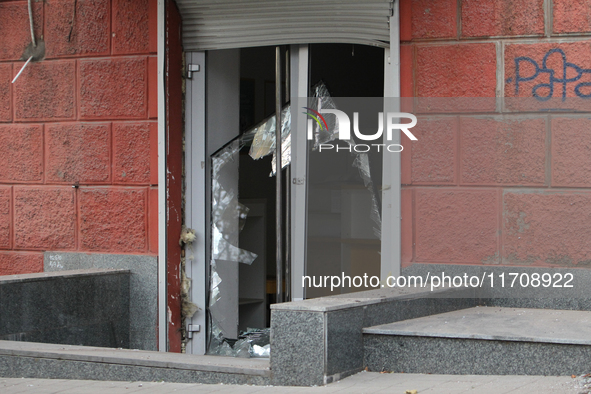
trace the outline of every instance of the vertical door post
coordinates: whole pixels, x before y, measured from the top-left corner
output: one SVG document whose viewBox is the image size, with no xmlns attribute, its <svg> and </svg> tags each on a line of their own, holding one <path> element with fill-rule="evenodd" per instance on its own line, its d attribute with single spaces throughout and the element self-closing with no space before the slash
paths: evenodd
<svg viewBox="0 0 591 394">
<path fill-rule="evenodd" d="M 382 229 L 381 254 L 381 281 L 386 281 L 389 275 L 399 276 L 400 272 L 401 260 L 401 167 L 400 154 L 384 152 L 383 156 Z M 385 51 L 385 62 L 384 113 L 393 112 L 400 112 L 400 46 L 399 13 L 399 0 L 395 0 L 392 4 L 393 10 L 390 20 L 390 48 Z M 400 144 L 400 131 L 396 130 L 393 135 L 392 144 Z"/>
<path fill-rule="evenodd" d="M 281 136 L 282 132 L 281 123 L 281 103 L 282 99 L 281 90 L 281 47 L 277 45 L 276 50 L 275 94 L 276 114 L 276 203 L 276 295 L 278 303 L 283 302 L 283 273 L 282 238 L 283 234 L 282 229 L 282 178 L 281 174 L 282 170 L 282 145 Z"/>
</svg>

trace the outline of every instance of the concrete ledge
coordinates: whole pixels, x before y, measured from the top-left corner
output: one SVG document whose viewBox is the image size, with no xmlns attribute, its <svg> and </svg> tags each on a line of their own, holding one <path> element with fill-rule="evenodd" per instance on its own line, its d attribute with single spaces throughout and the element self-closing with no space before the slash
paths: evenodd
<svg viewBox="0 0 591 394">
<path fill-rule="evenodd" d="M 392 289 L 387 288 L 344 295 L 327 297 L 294 302 L 271 305 L 271 368 L 273 372 L 272 383 L 279 385 L 302 385 L 306 386 L 327 384 L 360 371 L 364 368 L 363 328 L 371 326 L 472 307 L 478 304 L 473 290 L 457 289 L 442 289 L 432 292 L 427 289 Z"/>
<path fill-rule="evenodd" d="M 0 339 L 5 340 L 61 344 L 70 344 L 109 347 L 121 347 L 128 348 L 130 344 L 130 317 L 129 302 L 130 272 L 126 270 L 89 269 L 47 273 L 26 274 L 0 277 Z"/>
<path fill-rule="evenodd" d="M 211 372 L 195 370 L 138 366 L 121 364 L 101 363 L 16 356 L 0 356 L 0 376 L 8 378 L 62 379 L 85 380 L 130 381 L 161 381 L 177 383 L 234 384 L 268 385 L 270 380 L 265 377 L 242 374 L 232 374 L 220 372 Z"/>
<path fill-rule="evenodd" d="M 120 269 L 81 269 L 77 270 L 73 270 L 57 272 L 47 272 L 26 274 L 10 275 L 0 276 L 0 285 L 4 284 L 51 280 L 55 278 L 67 278 L 84 277 L 100 275 L 101 276 L 110 275 L 114 275 L 130 273 L 130 270 Z"/>
<path fill-rule="evenodd" d="M 247 359 L 213 356 L 196 356 L 172 353 L 62 345 L 43 344 L 22 342 L 0 341 L 0 361 L 0 375 L 4 377 L 20 377 L 104 380 L 162 380 L 174 382 L 253 384 L 268 384 L 271 374 L 268 360 L 260 359 Z"/>
<path fill-rule="evenodd" d="M 588 373 L 591 362 L 591 346 L 557 344 L 553 343 L 525 342 L 490 340 L 445 338 L 410 336 L 366 335 L 364 339 L 365 347 L 365 363 L 370 371 L 378 371 L 433 374 L 488 375 L 541 375 L 568 376 Z"/>
<path fill-rule="evenodd" d="M 409 299 L 422 298 L 474 298 L 476 295 L 476 291 L 472 289 L 456 289 L 442 288 L 430 291 L 428 286 L 421 288 L 385 288 L 360 292 L 330 296 L 277 304 L 273 304 L 269 307 L 273 310 L 292 311 L 329 312 L 384 303 Z"/>
<path fill-rule="evenodd" d="M 497 340 L 502 341 L 547 343 L 591 346 L 591 312 L 583 311 L 489 307 L 477 307 L 382 325 L 362 329 L 364 334 L 400 336 L 412 336 L 466 339 Z"/>
<path fill-rule="evenodd" d="M 130 331 L 129 348 L 155 351 L 158 350 L 157 341 L 157 257 L 148 255 L 103 254 L 98 253 L 62 252 L 44 252 L 44 269 L 46 273 L 52 271 L 61 272 L 82 269 L 123 269 L 131 271 L 129 283 L 129 301 Z"/>
<path fill-rule="evenodd" d="M 29 343 L 24 342 L 0 341 L 0 355 L 15 356 L 21 356 L 62 360 L 81 361 L 152 367 L 197 370 L 212 372 L 236 373 L 270 377 L 269 361 L 264 359 L 250 359 L 216 356 L 197 356 L 174 353 L 119 349 L 102 348 L 98 347 Z"/>
</svg>

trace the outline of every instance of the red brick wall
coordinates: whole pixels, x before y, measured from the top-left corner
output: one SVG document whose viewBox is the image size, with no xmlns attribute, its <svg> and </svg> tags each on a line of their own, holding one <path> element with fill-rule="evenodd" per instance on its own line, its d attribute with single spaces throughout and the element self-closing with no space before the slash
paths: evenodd
<svg viewBox="0 0 591 394">
<path fill-rule="evenodd" d="M 0 275 L 43 271 L 42 252 L 48 250 L 113 253 L 157 254 L 157 143 L 156 32 L 157 0 L 56 0 L 34 1 L 35 34 L 46 43 L 46 56 L 43 61 L 29 64 L 17 81 L 10 83 L 22 66 L 21 55 L 31 40 L 26 1 L 0 1 L 0 136 Z M 76 11 L 72 33 L 68 41 L 75 3 Z"/>
<path fill-rule="evenodd" d="M 526 112 L 527 108 L 515 103 L 482 107 L 478 115 L 442 113 L 420 116 L 415 131 L 419 142 L 404 141 L 406 148 L 403 154 L 402 233 L 404 266 L 414 262 L 429 263 L 486 264 L 585 267 L 591 266 L 591 120 L 590 114 Z M 401 0 L 402 66 L 402 95 L 410 97 L 530 97 L 533 102 L 548 103 L 546 107 L 561 106 L 563 94 L 576 102 L 576 107 L 591 113 L 591 98 L 580 97 L 591 92 L 591 53 L 591 2 L 580 0 Z M 551 101 L 543 102 L 531 97 L 549 95 L 550 87 L 535 87 L 550 82 L 551 69 L 555 79 L 564 79 L 564 65 L 567 79 L 578 79 L 564 84 L 555 81 Z"/>
</svg>

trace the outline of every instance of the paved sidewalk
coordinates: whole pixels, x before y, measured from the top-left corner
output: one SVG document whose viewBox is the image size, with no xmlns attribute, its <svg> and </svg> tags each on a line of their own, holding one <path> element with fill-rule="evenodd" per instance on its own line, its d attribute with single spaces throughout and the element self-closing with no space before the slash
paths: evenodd
<svg viewBox="0 0 591 394">
<path fill-rule="evenodd" d="M 152 394 L 177 393 L 214 393 L 218 394 L 231 393 L 241 394 L 260 393 L 308 393 L 373 393 L 404 394 L 408 390 L 417 390 L 417 394 L 446 394 L 469 393 L 496 394 L 512 393 L 561 394 L 591 394 L 591 378 L 585 377 L 500 376 L 394 374 L 382 373 L 362 372 L 353 376 L 323 387 L 289 387 L 187 384 L 159 382 L 125 382 L 35 379 L 0 378 L 0 393 L 5 394 L 30 393 L 49 394 L 57 393 L 64 394 L 100 394 L 135 393 Z"/>
</svg>

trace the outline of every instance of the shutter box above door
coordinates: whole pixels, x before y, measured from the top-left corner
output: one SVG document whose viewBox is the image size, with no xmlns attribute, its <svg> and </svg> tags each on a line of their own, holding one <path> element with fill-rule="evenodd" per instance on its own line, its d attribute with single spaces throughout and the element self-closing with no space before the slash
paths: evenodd
<svg viewBox="0 0 591 394">
<path fill-rule="evenodd" d="M 361 44 L 382 47 L 389 47 L 389 19 L 393 5 L 390 0 L 222 0 L 176 0 L 183 19 L 183 43 L 185 51 L 193 51 L 292 44 L 319 43 L 342 43 Z"/>
</svg>

